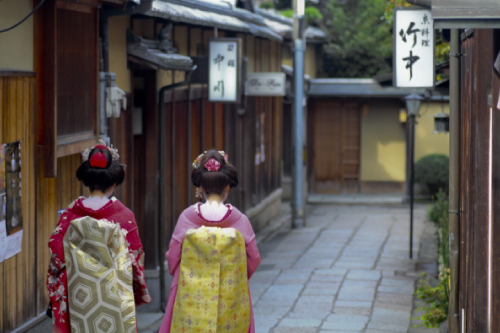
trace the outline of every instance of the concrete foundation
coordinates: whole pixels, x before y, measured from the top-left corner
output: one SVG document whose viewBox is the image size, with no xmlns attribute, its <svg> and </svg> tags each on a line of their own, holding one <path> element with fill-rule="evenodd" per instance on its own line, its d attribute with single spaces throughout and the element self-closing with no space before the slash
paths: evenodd
<svg viewBox="0 0 500 333">
<path fill-rule="evenodd" d="M 279 213 L 281 205 L 282 199 L 282 188 L 276 190 L 263 200 L 256 206 L 249 209 L 245 212 L 246 215 L 249 219 L 255 232 L 265 227 L 268 222 Z"/>
</svg>

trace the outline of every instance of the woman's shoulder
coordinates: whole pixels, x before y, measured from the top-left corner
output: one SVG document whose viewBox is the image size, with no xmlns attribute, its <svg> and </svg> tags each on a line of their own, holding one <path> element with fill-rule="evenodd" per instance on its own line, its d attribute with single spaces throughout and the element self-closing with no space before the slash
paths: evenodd
<svg viewBox="0 0 500 333">
<path fill-rule="evenodd" d="M 197 203 L 194 204 L 189 206 L 185 208 L 181 214 L 179 215 L 179 219 L 183 218 L 188 219 L 192 219 L 195 215 L 199 213 L 199 204 Z"/>
<path fill-rule="evenodd" d="M 112 204 L 115 208 L 116 211 L 119 212 L 133 216 L 135 216 L 133 212 L 118 199 L 115 197 L 113 197 L 109 200 L 111 200 Z"/>
</svg>

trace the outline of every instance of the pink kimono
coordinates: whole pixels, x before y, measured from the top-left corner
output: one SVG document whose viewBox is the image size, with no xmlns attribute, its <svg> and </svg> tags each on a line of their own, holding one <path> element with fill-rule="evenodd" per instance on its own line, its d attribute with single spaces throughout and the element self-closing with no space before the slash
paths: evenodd
<svg viewBox="0 0 500 333">
<path fill-rule="evenodd" d="M 248 280 L 256 270 L 260 262 L 260 257 L 252 227 L 248 218 L 237 209 L 231 205 L 227 205 L 228 211 L 221 221 L 209 221 L 203 218 L 199 208 L 201 204 L 196 204 L 189 207 L 180 215 L 169 246 L 169 249 L 166 255 L 170 274 L 173 275 L 173 279 L 165 315 L 159 333 L 167 333 L 171 332 L 171 324 L 174 305 L 177 292 L 177 287 L 179 279 L 180 265 L 182 245 L 185 233 L 190 229 L 196 229 L 202 226 L 228 228 L 233 228 L 239 231 L 245 240 L 247 256 L 247 268 Z M 255 333 L 255 328 L 252 303 L 249 290 L 251 323 L 247 333 Z"/>
</svg>

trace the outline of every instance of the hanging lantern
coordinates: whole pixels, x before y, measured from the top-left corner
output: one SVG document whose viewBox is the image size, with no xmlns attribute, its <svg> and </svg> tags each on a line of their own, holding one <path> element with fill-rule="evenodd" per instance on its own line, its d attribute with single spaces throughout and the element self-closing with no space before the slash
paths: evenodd
<svg viewBox="0 0 500 333">
<path fill-rule="evenodd" d="M 448 133 L 449 131 L 449 116 L 447 113 L 441 112 L 433 116 L 434 118 L 434 133 Z"/>
</svg>

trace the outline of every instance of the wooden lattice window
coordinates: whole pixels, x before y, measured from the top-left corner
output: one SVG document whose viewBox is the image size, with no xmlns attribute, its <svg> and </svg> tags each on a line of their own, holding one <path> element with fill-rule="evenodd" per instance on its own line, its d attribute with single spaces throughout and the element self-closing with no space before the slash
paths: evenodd
<svg viewBox="0 0 500 333">
<path fill-rule="evenodd" d="M 65 1 L 55 1 L 44 4 L 43 9 L 37 19 L 37 27 L 40 32 L 36 33 L 37 55 L 37 63 L 43 74 L 38 82 L 39 104 L 42 108 L 38 112 L 38 132 L 39 144 L 43 145 L 43 153 L 46 177 L 53 177 L 57 176 L 57 158 L 76 153 L 93 144 L 98 136 L 98 83 L 99 67 L 98 12 L 99 1 L 85 0 L 77 3 Z"/>
</svg>

